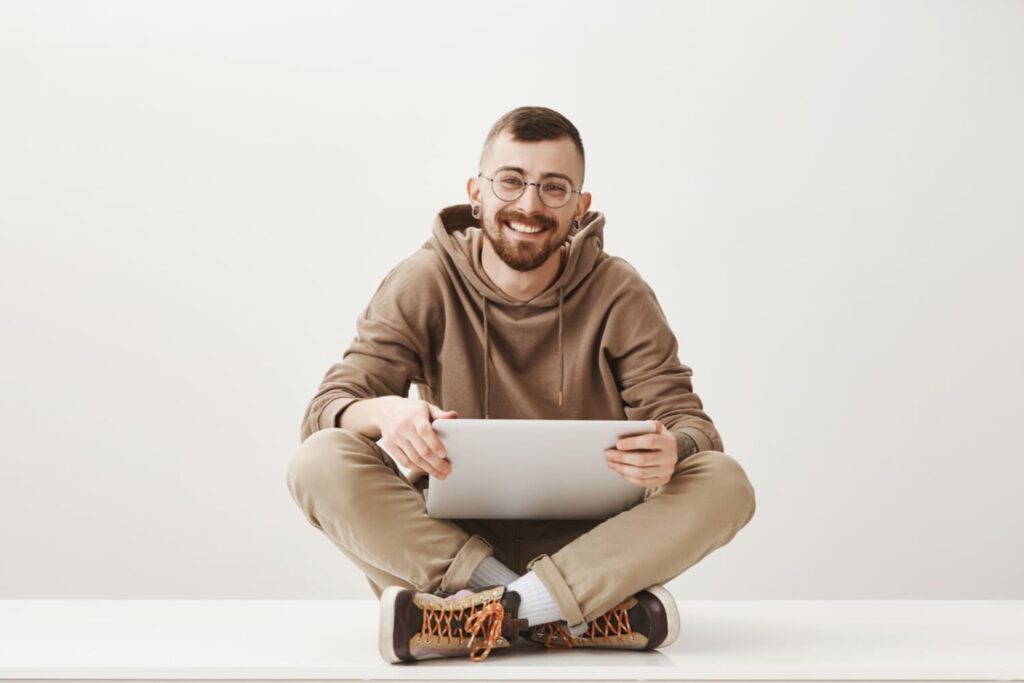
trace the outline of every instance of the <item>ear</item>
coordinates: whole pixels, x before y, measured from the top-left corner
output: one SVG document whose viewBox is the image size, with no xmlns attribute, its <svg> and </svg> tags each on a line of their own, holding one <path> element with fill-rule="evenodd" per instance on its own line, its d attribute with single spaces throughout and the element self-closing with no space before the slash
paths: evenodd
<svg viewBox="0 0 1024 683">
<path fill-rule="evenodd" d="M 580 201 L 578 202 L 575 214 L 576 218 L 582 219 L 582 217 L 589 209 L 592 200 L 592 196 L 589 192 L 585 192 L 580 195 Z"/>
<path fill-rule="evenodd" d="M 476 204 L 480 204 L 480 193 L 481 187 L 477 177 L 470 177 L 467 181 L 467 195 L 471 203 Z"/>
</svg>

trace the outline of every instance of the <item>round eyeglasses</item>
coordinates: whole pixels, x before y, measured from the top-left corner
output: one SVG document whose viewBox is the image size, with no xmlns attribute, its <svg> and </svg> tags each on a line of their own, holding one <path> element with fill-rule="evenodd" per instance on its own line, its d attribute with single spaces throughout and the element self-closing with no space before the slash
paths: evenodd
<svg viewBox="0 0 1024 683">
<path fill-rule="evenodd" d="M 501 200 L 509 202 L 519 199 L 524 193 L 529 185 L 536 186 L 540 201 L 550 208 L 560 208 L 568 203 L 573 194 L 581 194 L 579 190 L 574 190 L 570 182 L 562 178 L 553 176 L 544 178 L 539 182 L 527 182 L 521 173 L 513 170 L 503 170 L 498 172 L 492 177 L 484 176 L 482 172 L 476 176 L 490 181 L 493 193 Z"/>
</svg>

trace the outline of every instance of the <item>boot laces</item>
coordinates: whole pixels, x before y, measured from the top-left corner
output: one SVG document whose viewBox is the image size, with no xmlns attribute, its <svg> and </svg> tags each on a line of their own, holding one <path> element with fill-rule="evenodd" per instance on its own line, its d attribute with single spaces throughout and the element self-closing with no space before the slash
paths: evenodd
<svg viewBox="0 0 1024 683">
<path fill-rule="evenodd" d="M 420 637 L 424 638 L 435 637 L 458 638 L 469 637 L 470 659 L 474 661 L 484 661 L 500 637 L 505 608 L 499 599 L 480 604 L 457 608 L 453 605 L 439 604 L 422 610 L 423 618 Z M 482 643 L 473 644 L 479 639 Z"/>
<path fill-rule="evenodd" d="M 627 599 L 590 623 L 588 629 L 577 638 L 595 640 L 600 638 L 606 642 L 613 637 L 630 636 L 634 633 L 629 621 Z M 541 633 L 545 638 L 544 646 L 550 648 L 573 648 L 573 638 L 565 622 L 552 622 L 540 625 Z"/>
</svg>

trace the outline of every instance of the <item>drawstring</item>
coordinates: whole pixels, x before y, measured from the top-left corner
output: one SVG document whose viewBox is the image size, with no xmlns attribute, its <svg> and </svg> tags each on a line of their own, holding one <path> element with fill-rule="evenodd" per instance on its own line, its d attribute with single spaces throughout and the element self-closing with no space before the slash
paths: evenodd
<svg viewBox="0 0 1024 683">
<path fill-rule="evenodd" d="M 489 341 L 488 328 L 487 305 L 487 299 L 484 295 L 483 300 L 484 330 L 485 344 L 484 373 L 485 390 L 484 403 L 484 416 L 486 420 L 489 416 Z"/>
<path fill-rule="evenodd" d="M 560 375 L 560 381 L 558 393 L 558 406 L 564 406 L 564 361 L 563 338 L 563 311 L 564 285 L 559 288 L 558 317 L 558 344 Z M 489 419 L 489 338 L 488 325 L 487 296 L 482 296 L 483 301 L 484 335 L 484 344 L 485 348 L 484 363 L 484 418 Z"/>
<path fill-rule="evenodd" d="M 562 345 L 562 322 L 563 318 L 562 314 L 563 302 L 564 286 L 559 288 L 559 316 L 558 343 L 560 367 L 560 382 L 558 398 L 559 398 L 559 406 L 563 406 L 564 386 L 564 355 Z"/>
</svg>

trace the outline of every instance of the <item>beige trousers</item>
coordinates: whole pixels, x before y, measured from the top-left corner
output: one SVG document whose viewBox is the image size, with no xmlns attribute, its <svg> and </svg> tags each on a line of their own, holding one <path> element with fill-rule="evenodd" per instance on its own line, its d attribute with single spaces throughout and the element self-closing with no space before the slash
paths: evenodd
<svg viewBox="0 0 1024 683">
<path fill-rule="evenodd" d="M 411 483 L 384 450 L 365 435 L 343 428 L 326 428 L 312 434 L 300 446 L 288 466 L 287 483 L 292 496 L 308 520 L 363 572 L 378 599 L 386 586 L 397 585 L 422 591 L 452 593 L 467 586 L 474 569 L 490 553 L 520 575 L 531 568 L 550 592 L 574 633 L 630 595 L 654 584 L 664 584 L 730 540 L 751 520 L 755 509 L 755 492 L 739 462 L 729 455 L 712 449 L 695 453 L 678 463 L 671 481 L 662 486 L 645 489 L 644 501 L 606 520 L 447 520 L 428 517 L 422 492 L 429 479 L 425 476 Z"/>
</svg>

